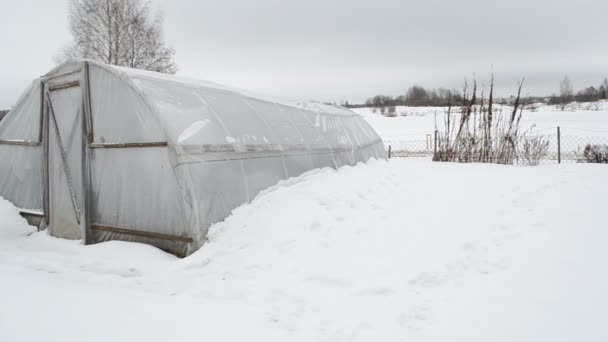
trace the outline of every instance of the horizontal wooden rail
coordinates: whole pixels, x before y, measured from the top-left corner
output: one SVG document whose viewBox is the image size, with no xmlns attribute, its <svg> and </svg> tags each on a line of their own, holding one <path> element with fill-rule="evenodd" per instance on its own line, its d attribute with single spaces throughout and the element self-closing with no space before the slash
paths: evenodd
<svg viewBox="0 0 608 342">
<path fill-rule="evenodd" d="M 55 85 L 49 87 L 49 91 L 55 91 L 69 88 L 74 87 L 78 87 L 80 86 L 80 82 L 78 81 L 74 81 L 72 82 L 67 83 L 63 84 Z"/>
<path fill-rule="evenodd" d="M 51 80 L 68 76 L 80 73 L 82 71 L 81 67 L 80 69 L 75 70 L 61 74 L 50 76 L 45 77 L 44 80 L 44 81 L 48 81 L 47 82 Z"/>
<path fill-rule="evenodd" d="M 41 211 L 32 210 L 28 209 L 19 209 L 19 213 L 23 215 L 27 215 L 34 216 L 43 217 L 44 215 L 45 214 Z"/>
<path fill-rule="evenodd" d="M 0 140 L 0 144 L 12 145 L 31 146 L 39 146 L 40 144 L 40 142 L 31 141 L 25 140 Z"/>
<path fill-rule="evenodd" d="M 164 147 L 168 146 L 168 142 L 142 142 L 140 143 L 93 143 L 89 144 L 89 148 L 138 148 L 159 147 Z"/>
<path fill-rule="evenodd" d="M 92 224 L 90 228 L 94 231 L 102 231 L 143 237 L 157 239 L 172 241 L 182 242 L 187 243 L 192 243 L 193 241 L 192 237 L 183 236 L 179 236 L 167 234 L 145 231 L 136 230 L 132 229 L 108 226 L 96 224 Z"/>
</svg>

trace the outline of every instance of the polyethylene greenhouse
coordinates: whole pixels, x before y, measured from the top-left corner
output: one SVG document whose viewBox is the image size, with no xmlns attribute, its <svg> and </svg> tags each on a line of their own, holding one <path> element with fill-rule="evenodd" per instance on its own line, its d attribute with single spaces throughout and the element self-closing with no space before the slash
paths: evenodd
<svg viewBox="0 0 608 342">
<path fill-rule="evenodd" d="M 259 192 L 283 179 L 299 175 L 311 169 L 355 164 L 373 158 L 386 158 L 383 144 L 373 129 L 358 115 L 344 108 L 314 103 L 292 103 L 258 96 L 211 83 L 151 72 L 106 65 L 91 61 L 79 60 L 63 64 L 32 83 L 14 107 L 0 123 L 0 195 L 14 203 L 30 222 L 58 237 L 84 240 L 86 244 L 110 240 L 136 241 L 150 244 L 179 255 L 188 255 L 203 245 L 209 226 L 224 219 L 236 207 L 253 199 Z"/>
</svg>

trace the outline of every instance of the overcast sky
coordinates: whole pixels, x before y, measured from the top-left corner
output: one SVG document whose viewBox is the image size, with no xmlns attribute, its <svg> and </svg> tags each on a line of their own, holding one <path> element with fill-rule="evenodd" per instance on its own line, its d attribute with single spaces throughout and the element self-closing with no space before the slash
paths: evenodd
<svg viewBox="0 0 608 342">
<path fill-rule="evenodd" d="M 175 48 L 179 74 L 292 99 L 359 102 L 375 94 L 400 95 L 411 85 L 420 84 L 430 87 L 460 87 L 464 78 L 476 71 L 479 81 L 486 80 L 493 64 L 499 96 L 515 92 L 517 79 L 526 76 L 526 93 L 542 95 L 556 92 L 561 78 L 568 73 L 576 90 L 589 85 L 598 85 L 608 74 L 608 0 L 516 0 L 502 1 L 480 0 L 443 1 L 349 0 L 234 0 L 213 1 L 199 0 L 153 0 L 154 5 L 165 14 L 164 30 L 166 43 Z M 0 7 L 0 108 L 10 108 L 31 80 L 53 68 L 52 56 L 70 40 L 67 20 L 68 0 L 2 0 Z"/>
</svg>

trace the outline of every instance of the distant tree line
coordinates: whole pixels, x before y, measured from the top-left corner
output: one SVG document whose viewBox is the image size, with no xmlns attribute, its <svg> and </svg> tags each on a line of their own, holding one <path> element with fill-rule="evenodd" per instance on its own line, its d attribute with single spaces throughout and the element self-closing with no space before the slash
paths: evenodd
<svg viewBox="0 0 608 342">
<path fill-rule="evenodd" d="M 550 97 L 549 104 L 562 105 L 562 110 L 565 104 L 575 101 L 580 102 L 591 102 L 601 100 L 603 99 L 608 100 L 608 78 L 604 78 L 602 82 L 598 87 L 590 86 L 583 89 L 575 93 L 571 82 L 568 76 L 566 74 L 560 83 L 559 91 L 559 95 L 555 94 Z"/>
<path fill-rule="evenodd" d="M 397 106 L 447 106 L 450 102 L 453 103 L 462 101 L 462 94 L 457 90 L 452 90 L 444 88 L 432 89 L 428 89 L 419 85 L 415 85 L 410 87 L 404 95 L 393 97 L 382 95 L 377 95 L 372 98 L 367 99 L 365 103 L 365 107 L 375 107 L 379 108 Z"/>
<path fill-rule="evenodd" d="M 368 99 L 362 104 L 352 104 L 347 101 L 342 101 L 341 105 L 348 108 L 357 108 L 370 107 L 377 108 L 383 114 L 391 116 L 396 115 L 396 106 L 410 106 L 414 107 L 425 106 L 445 106 L 462 102 L 463 97 L 460 91 L 456 90 L 451 90 L 446 88 L 428 89 L 419 85 L 414 85 L 409 88 L 405 94 L 396 96 L 377 95 Z"/>
<path fill-rule="evenodd" d="M 450 104 L 455 105 L 462 103 L 463 99 L 462 92 L 457 90 L 452 90 L 444 88 L 430 89 L 419 85 L 415 85 L 410 87 L 404 95 L 399 95 L 394 97 L 383 95 L 377 95 L 368 99 L 362 104 L 352 104 L 347 101 L 342 101 L 340 105 L 350 108 L 356 108 L 369 107 L 376 108 L 383 114 L 390 116 L 396 112 L 395 106 L 409 106 L 413 107 L 426 106 L 431 106 L 444 107 Z M 601 84 L 597 87 L 591 86 L 584 88 L 578 92 L 574 92 L 572 83 L 567 75 L 560 83 L 559 94 L 554 94 L 550 96 L 529 96 L 524 99 L 525 103 L 536 103 L 540 102 L 564 106 L 568 103 L 575 101 L 580 102 L 591 102 L 604 99 L 608 100 L 608 78 L 604 78 Z M 494 99 L 497 104 L 512 104 L 514 98 L 505 98 L 501 99 Z M 476 102 L 480 101 L 479 97 Z"/>
</svg>

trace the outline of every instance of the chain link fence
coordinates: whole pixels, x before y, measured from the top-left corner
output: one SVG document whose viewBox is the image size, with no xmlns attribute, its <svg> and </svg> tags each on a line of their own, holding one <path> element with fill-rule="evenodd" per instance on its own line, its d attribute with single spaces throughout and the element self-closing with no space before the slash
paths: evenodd
<svg viewBox="0 0 608 342">
<path fill-rule="evenodd" d="M 546 129 L 541 136 L 548 144 L 546 149 L 540 158 L 540 164 L 569 163 L 578 163 L 582 162 L 593 163 L 608 163 L 608 132 L 588 130 L 584 133 L 593 133 L 590 135 L 576 135 L 575 132 L 558 128 L 550 130 L 555 133 L 550 133 Z M 385 147 L 388 152 L 389 158 L 419 158 L 432 159 L 436 151 L 436 138 L 434 133 L 429 133 L 422 139 L 407 139 L 402 140 L 398 139 L 384 140 Z M 523 149 L 523 139 L 520 145 L 516 148 Z M 596 133 L 604 133 L 604 135 Z"/>
<path fill-rule="evenodd" d="M 399 140 L 388 140 L 384 141 L 386 150 L 388 151 L 389 158 L 432 158 L 435 150 L 435 139 L 434 134 L 427 134 L 424 140 L 415 139 Z"/>
<path fill-rule="evenodd" d="M 603 163 L 608 163 L 608 137 L 594 136 L 585 136 L 585 137 L 569 135 L 563 135 L 558 138 L 556 143 L 559 147 L 559 152 L 556 157 L 559 162 L 580 162 Z"/>
</svg>

